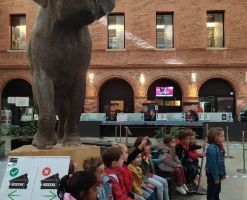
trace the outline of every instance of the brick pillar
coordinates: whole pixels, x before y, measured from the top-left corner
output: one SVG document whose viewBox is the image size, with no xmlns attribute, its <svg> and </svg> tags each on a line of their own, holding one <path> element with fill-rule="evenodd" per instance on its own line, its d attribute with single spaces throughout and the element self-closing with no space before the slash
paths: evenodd
<svg viewBox="0 0 247 200">
<path fill-rule="evenodd" d="M 183 99 L 183 110 L 184 112 L 190 110 L 194 110 L 196 109 L 195 104 L 197 104 L 198 100 L 197 91 L 198 90 L 197 87 L 196 83 L 192 83 L 188 84 L 185 88 Z"/>
<path fill-rule="evenodd" d="M 244 109 L 247 105 L 247 96 L 236 96 L 236 104 L 235 102 L 236 108 L 236 115 L 239 120 L 240 120 L 240 111 L 243 111 Z"/>
<path fill-rule="evenodd" d="M 99 112 L 98 105 L 98 97 L 86 97 L 85 101 L 84 110 L 85 113 L 97 113 Z"/>
<path fill-rule="evenodd" d="M 194 110 L 196 109 L 195 104 L 199 103 L 198 102 L 198 97 L 184 97 L 183 100 L 183 112 L 185 112 L 189 110 Z"/>
<path fill-rule="evenodd" d="M 135 97 L 135 111 L 133 112 L 137 112 L 137 113 L 141 111 L 142 105 L 142 104 L 147 102 L 147 97 L 146 96 L 144 97 Z"/>
</svg>

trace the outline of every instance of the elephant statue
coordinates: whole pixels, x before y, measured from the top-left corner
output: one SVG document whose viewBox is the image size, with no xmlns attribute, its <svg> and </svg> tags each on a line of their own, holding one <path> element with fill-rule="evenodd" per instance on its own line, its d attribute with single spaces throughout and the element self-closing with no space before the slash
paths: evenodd
<svg viewBox="0 0 247 200">
<path fill-rule="evenodd" d="M 79 131 L 78 129 L 80 116 L 83 109 L 86 92 L 86 76 L 91 57 L 92 49 L 92 43 L 89 31 L 87 26 L 103 16 L 108 14 L 115 8 L 115 0 L 32 0 L 41 6 L 34 25 L 28 49 L 28 57 L 30 64 L 33 78 L 32 83 L 34 102 L 39 115 L 38 124 L 38 129 L 33 140 L 33 145 L 40 149 L 50 149 L 60 140 L 65 145 L 78 145 L 80 142 Z M 57 131 L 55 131 L 56 121 L 56 114 L 59 118 L 59 123 Z"/>
</svg>

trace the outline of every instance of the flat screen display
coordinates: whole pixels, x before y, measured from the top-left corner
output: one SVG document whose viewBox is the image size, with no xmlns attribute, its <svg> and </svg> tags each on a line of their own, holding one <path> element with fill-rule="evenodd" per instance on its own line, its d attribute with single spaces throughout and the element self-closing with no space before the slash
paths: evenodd
<svg viewBox="0 0 247 200">
<path fill-rule="evenodd" d="M 156 97 L 173 97 L 174 89 L 173 87 L 156 87 Z"/>
</svg>

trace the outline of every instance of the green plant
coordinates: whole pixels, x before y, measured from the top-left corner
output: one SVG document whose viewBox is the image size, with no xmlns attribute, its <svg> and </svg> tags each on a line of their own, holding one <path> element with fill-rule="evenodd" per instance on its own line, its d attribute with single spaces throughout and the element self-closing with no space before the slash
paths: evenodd
<svg viewBox="0 0 247 200">
<path fill-rule="evenodd" d="M 180 127 L 174 126 L 170 128 L 170 130 L 167 129 L 169 128 L 163 127 L 161 129 L 155 130 L 156 133 L 154 137 L 158 143 L 159 142 L 162 141 L 166 134 L 167 136 L 168 134 L 171 135 L 176 138 L 176 136 L 177 138 L 180 132 L 183 127 Z"/>
<path fill-rule="evenodd" d="M 37 124 L 33 121 L 29 122 L 28 122 L 19 128 L 21 128 L 21 130 L 20 134 L 23 136 L 33 136 L 37 131 Z"/>
<path fill-rule="evenodd" d="M 35 122 L 29 122 L 20 126 L 18 125 L 6 124 L 2 124 L 0 127 L 0 134 L 4 136 L 19 136 L 23 137 L 32 136 L 36 133 L 37 129 L 37 126 Z"/>
<path fill-rule="evenodd" d="M 18 125 L 6 124 L 2 124 L 0 129 L 1 135 L 6 136 L 18 136 L 20 134 L 21 130 L 20 126 Z"/>
<path fill-rule="evenodd" d="M 160 129 L 155 130 L 155 134 L 156 133 L 154 137 L 158 143 L 159 142 L 162 140 L 163 140 L 164 136 L 168 134 L 167 132 L 167 128 L 165 127 L 163 127 Z"/>
<path fill-rule="evenodd" d="M 177 138 L 182 128 L 183 127 L 178 127 L 175 126 L 171 127 L 169 134 L 174 137 Z"/>
</svg>

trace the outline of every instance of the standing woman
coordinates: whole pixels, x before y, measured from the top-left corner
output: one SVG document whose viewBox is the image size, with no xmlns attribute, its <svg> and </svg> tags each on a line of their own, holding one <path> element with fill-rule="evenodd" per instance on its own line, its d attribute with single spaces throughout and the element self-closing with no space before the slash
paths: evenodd
<svg viewBox="0 0 247 200">
<path fill-rule="evenodd" d="M 67 175 L 62 178 L 59 187 L 57 191 L 58 198 L 61 200 L 96 200 L 97 192 L 96 194 L 97 183 L 97 179 L 95 175 L 93 173 L 85 171 L 77 171 L 79 172 L 75 172 L 72 176 Z"/>
<path fill-rule="evenodd" d="M 226 174 L 225 167 L 225 160 L 224 158 L 225 152 L 223 144 L 224 140 L 224 130 L 220 127 L 214 127 L 209 130 L 208 137 L 208 141 L 209 145 L 207 149 L 206 158 L 206 163 L 207 187 L 207 200 L 219 200 L 219 195 L 221 191 L 221 180 L 225 178 Z"/>
</svg>

